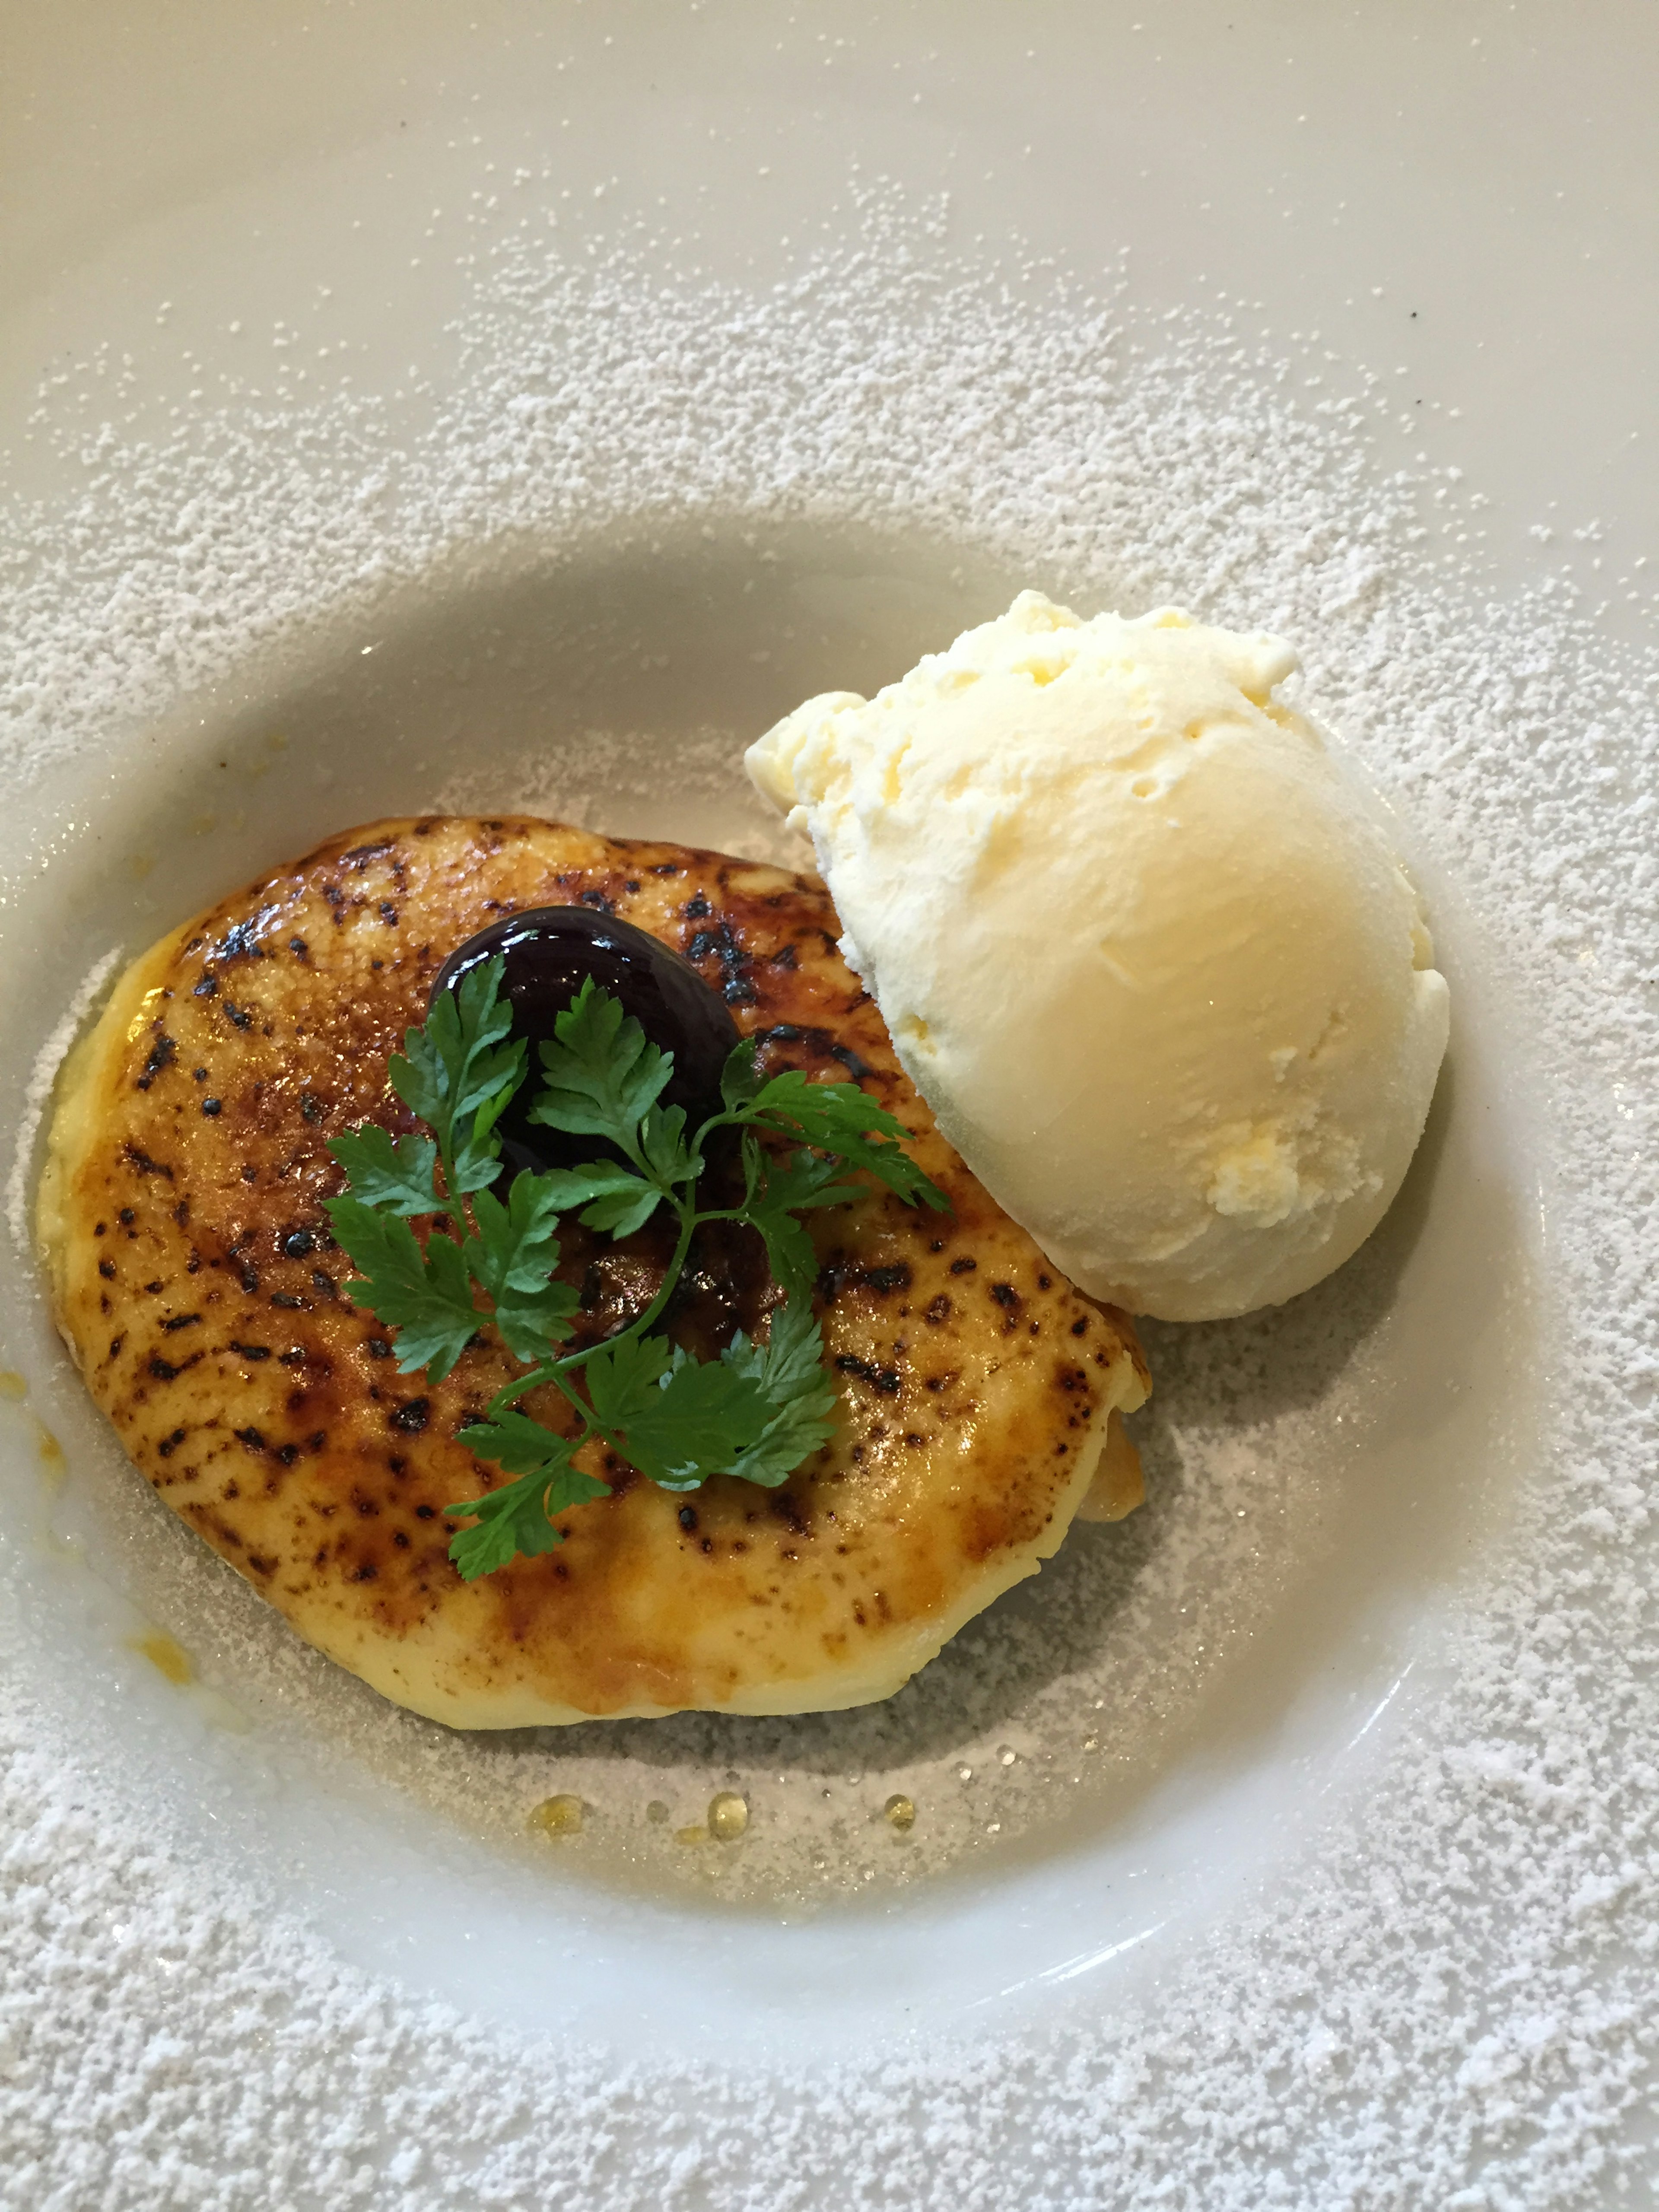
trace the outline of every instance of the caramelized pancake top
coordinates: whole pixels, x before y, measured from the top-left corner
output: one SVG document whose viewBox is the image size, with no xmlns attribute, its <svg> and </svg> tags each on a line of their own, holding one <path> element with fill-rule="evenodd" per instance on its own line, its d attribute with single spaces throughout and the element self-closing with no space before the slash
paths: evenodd
<svg viewBox="0 0 1659 2212">
<path fill-rule="evenodd" d="M 838 921 L 821 885 L 777 870 L 673 845 L 616 840 L 526 817 L 388 820 L 337 837 L 172 933 L 137 962 L 64 1072 L 40 1212 L 61 1326 L 97 1399 L 155 1489 L 311 1641 L 400 1703 L 457 1725 L 507 1726 L 703 1707 L 754 1712 L 829 1709 L 890 1694 L 969 1617 L 1055 1549 L 1089 1482 L 1109 1407 L 1139 1404 L 1146 1379 L 1128 1322 L 1075 1293 L 967 1172 L 896 1064 L 878 1013 L 837 952 Z M 350 1270 L 320 1207 L 343 1183 L 327 1142 L 365 1121 L 411 1127 L 386 1073 L 445 957 L 480 927 L 515 910 L 562 902 L 617 913 L 685 955 L 761 1043 L 761 1067 L 860 1083 L 911 1131 L 915 1158 L 952 1200 L 948 1216 L 909 1208 L 883 1190 L 806 1218 L 821 1261 L 815 1299 L 840 1400 L 836 1437 L 777 1492 L 720 1477 L 689 1497 L 664 1492 L 612 1459 L 599 1465 L 614 1493 L 561 1516 L 563 1545 L 467 1585 L 448 1560 L 446 1505 L 503 1480 L 453 1440 L 514 1371 L 504 1352 L 481 1337 L 441 1384 L 398 1373 L 389 1333 L 341 1291 Z M 674 1315 L 675 1333 L 703 1357 L 762 1316 L 771 1293 L 752 1231 L 704 1242 Z M 618 1327 L 661 1279 L 660 1238 L 650 1229 L 614 1248 L 568 1224 L 560 1271 L 581 1291 L 585 1334 Z M 528 1402 L 548 1425 L 566 1425 L 569 1410 L 550 1389 Z"/>
</svg>

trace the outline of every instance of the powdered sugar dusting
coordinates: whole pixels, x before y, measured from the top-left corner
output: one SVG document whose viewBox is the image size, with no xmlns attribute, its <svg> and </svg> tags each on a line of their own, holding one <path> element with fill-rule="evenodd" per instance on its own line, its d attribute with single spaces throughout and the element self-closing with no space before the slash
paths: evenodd
<svg viewBox="0 0 1659 2212">
<path fill-rule="evenodd" d="M 349 1968 L 255 1893 L 203 1894 L 139 1795 L 100 1789 L 33 1654 L 8 1653 L 0 2112 L 7 2203 L 32 2208 L 502 2205 L 1021 2207 L 1578 2207 L 1636 2185 L 1656 1936 L 1650 1474 L 1654 1455 L 1653 661 L 1597 641 L 1563 587 L 1500 601 L 1481 580 L 1476 511 L 1455 486 L 1385 477 L 1366 441 L 1382 398 L 1362 370 L 1326 367 L 1316 399 L 1285 398 L 1280 352 L 1242 336 L 1222 306 L 1146 328 L 1127 290 L 1100 302 L 1054 281 L 1027 295 L 948 265 L 925 225 L 894 215 L 766 298 L 653 282 L 626 252 L 580 269 L 509 237 L 487 261 L 460 380 L 418 437 L 349 393 L 256 415 L 227 398 L 171 447 L 134 443 L 96 366 L 44 400 L 37 434 L 85 443 L 88 486 L 78 503 L 19 515 L 7 592 L 3 758 L 13 787 L 228 671 L 286 632 L 362 614 L 453 568 L 690 536 L 781 548 L 803 529 L 912 536 L 1094 607 L 1181 602 L 1207 620 L 1284 631 L 1304 651 L 1307 698 L 1398 810 L 1419 867 L 1447 883 L 1438 926 L 1492 1000 L 1513 994 L 1540 1104 L 1535 1165 L 1547 1230 L 1547 1398 L 1506 1521 L 1455 1519 L 1433 1648 L 1362 1792 L 1334 1793 L 1294 1873 L 1164 1960 L 1158 1990 L 1103 2010 L 1080 1978 L 1033 2024 L 966 2046 L 924 2032 L 861 2063 L 773 2072 L 526 2043 Z M 1408 1223 L 1319 1300 L 1226 1329 L 1157 1332 L 1152 1510 L 1121 1532 L 1088 1532 L 893 1706 L 754 1737 L 749 1787 L 775 1885 L 806 1884 L 822 1829 L 766 1830 L 764 1776 L 830 1747 L 859 1761 L 826 1783 L 844 1832 L 907 1850 L 866 1820 L 889 1788 L 939 1804 L 948 1760 L 971 1769 L 948 1816 L 954 1850 L 992 1824 L 1113 1817 L 1109 1784 L 1071 1784 L 1085 1762 L 1142 1773 L 1202 1711 L 1204 1680 L 1233 1668 L 1364 1531 L 1342 1519 L 1338 1416 L 1385 1421 L 1367 1368 L 1409 1252 Z M 600 824 L 636 757 L 614 731 L 600 763 L 571 745 L 548 773 L 434 766 L 434 801 L 559 805 Z M 621 1803 L 614 1770 L 646 1757 L 702 1788 L 732 1742 L 691 1719 L 586 1747 L 532 1747 L 536 1782 Z M 413 1786 L 366 1716 L 292 1654 L 271 1694 L 317 1700 L 344 1750 Z M 456 1806 L 498 1765 L 461 1741 L 419 1753 L 428 1795 Z M 228 1673 L 281 1644 L 251 1600 L 216 1615 Z M 207 1565 L 149 1522 L 155 1557 L 219 1607 Z M 714 806 L 727 730 L 710 726 L 684 752 Z M 1528 1238 L 1490 1226 L 1507 1261 Z"/>
<path fill-rule="evenodd" d="M 27 1252 L 27 1218 L 29 1171 L 45 1110 L 58 1068 L 120 960 L 120 946 L 110 949 L 95 962 L 73 994 L 63 1017 L 36 1055 L 25 1093 L 23 1118 L 17 1133 L 5 1194 L 7 1221 L 16 1252 L 21 1255 Z"/>
</svg>

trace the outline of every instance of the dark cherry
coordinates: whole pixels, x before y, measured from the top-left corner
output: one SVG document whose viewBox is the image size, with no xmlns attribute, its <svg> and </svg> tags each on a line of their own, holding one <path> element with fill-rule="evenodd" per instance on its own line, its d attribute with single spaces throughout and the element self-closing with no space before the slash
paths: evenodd
<svg viewBox="0 0 1659 2212">
<path fill-rule="evenodd" d="M 542 1085 L 538 1042 L 554 1037 L 556 1017 L 569 1006 L 586 977 L 617 999 L 659 1049 L 673 1054 L 674 1070 L 659 1103 L 683 1107 L 691 1127 L 720 1109 L 720 1070 L 740 1035 L 724 1001 L 685 959 L 635 926 L 584 906 L 553 906 L 516 914 L 471 938 L 446 960 L 434 981 L 431 998 L 456 987 L 466 972 L 499 952 L 505 959 L 501 989 L 513 1008 L 513 1032 L 529 1041 L 529 1076 L 498 1125 L 507 1172 L 571 1166 L 613 1153 L 611 1147 L 590 1136 L 570 1136 L 532 1122 L 527 1113 Z"/>
</svg>

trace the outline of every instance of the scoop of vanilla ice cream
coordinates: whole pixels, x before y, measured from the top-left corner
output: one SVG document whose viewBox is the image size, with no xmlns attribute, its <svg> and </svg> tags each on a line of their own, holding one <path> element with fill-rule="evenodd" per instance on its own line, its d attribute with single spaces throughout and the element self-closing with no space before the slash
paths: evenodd
<svg viewBox="0 0 1659 2212">
<path fill-rule="evenodd" d="M 1398 1189 L 1422 1130 L 1447 1040 L 1449 1003 L 1416 894 L 1365 808 L 1335 771 L 1316 728 L 1273 696 L 1297 659 L 1279 638 L 1204 627 L 1176 609 L 1086 621 L 1031 592 L 869 701 L 847 692 L 810 699 L 748 750 L 751 779 L 811 838 L 846 931 L 842 950 L 878 1003 L 902 1063 L 968 1165 L 1068 1276 L 1102 1299 L 1171 1321 L 1225 1317 L 1291 1297 L 1340 1265 L 1374 1228 Z"/>
</svg>

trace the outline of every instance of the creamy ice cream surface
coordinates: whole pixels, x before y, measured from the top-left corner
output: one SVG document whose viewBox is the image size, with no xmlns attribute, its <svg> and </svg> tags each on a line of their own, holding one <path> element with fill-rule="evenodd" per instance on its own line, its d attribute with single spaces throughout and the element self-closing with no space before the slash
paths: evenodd
<svg viewBox="0 0 1659 2212">
<path fill-rule="evenodd" d="M 750 749 L 746 765 L 758 788 L 810 834 L 847 934 L 842 948 L 877 1000 L 904 1066 L 969 1166 L 1074 1282 L 1130 1310 L 1180 1321 L 1228 1316 L 1294 1296 L 1346 1260 L 1376 1224 L 1398 1190 L 1422 1130 L 1448 1036 L 1449 1001 L 1416 894 L 1367 809 L 1335 770 L 1315 728 L 1273 696 L 1297 660 L 1282 640 L 1204 627 L 1176 610 L 1085 620 L 1028 591 L 1000 618 L 969 631 L 869 701 L 841 692 L 811 699 Z"/>
</svg>

